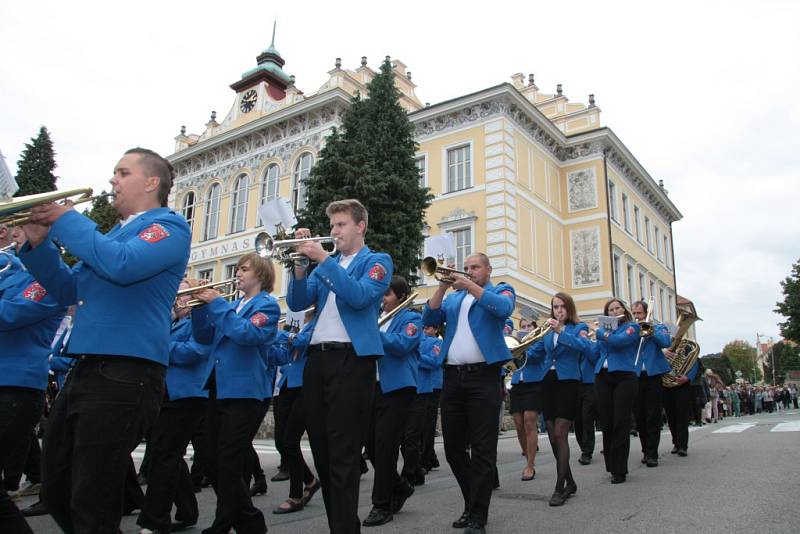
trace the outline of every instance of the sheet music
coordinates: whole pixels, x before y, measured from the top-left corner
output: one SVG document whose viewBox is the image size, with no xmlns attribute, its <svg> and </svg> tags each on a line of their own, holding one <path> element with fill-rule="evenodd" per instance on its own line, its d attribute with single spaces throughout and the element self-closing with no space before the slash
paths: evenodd
<svg viewBox="0 0 800 534">
<path fill-rule="evenodd" d="M 598 316 L 597 318 L 599 325 L 599 327 L 603 328 L 607 330 L 612 330 L 616 329 L 619 323 L 619 317 L 603 316 Z"/>
</svg>

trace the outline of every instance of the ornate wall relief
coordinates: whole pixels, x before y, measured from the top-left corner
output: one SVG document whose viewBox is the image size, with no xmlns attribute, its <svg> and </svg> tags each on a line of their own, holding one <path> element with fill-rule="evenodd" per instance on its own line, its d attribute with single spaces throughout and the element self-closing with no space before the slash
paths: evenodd
<svg viewBox="0 0 800 534">
<path fill-rule="evenodd" d="M 573 277 L 572 284 L 574 288 L 593 286 L 601 284 L 600 253 L 600 237 L 599 228 L 595 227 L 576 230 L 570 232 L 570 238 L 572 257 L 572 271 Z"/>
<path fill-rule="evenodd" d="M 594 168 L 588 168 L 570 172 L 567 177 L 568 197 L 568 206 L 570 212 L 596 208 L 598 204 L 597 193 L 597 182 Z"/>
</svg>

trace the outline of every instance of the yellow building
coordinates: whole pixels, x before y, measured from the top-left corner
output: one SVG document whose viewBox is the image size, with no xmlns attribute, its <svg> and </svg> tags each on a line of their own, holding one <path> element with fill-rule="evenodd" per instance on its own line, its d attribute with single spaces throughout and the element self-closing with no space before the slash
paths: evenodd
<svg viewBox="0 0 800 534">
<path fill-rule="evenodd" d="M 421 180 L 436 197 L 426 215 L 428 236 L 451 232 L 456 240 L 458 266 L 470 252 L 483 251 L 491 257 L 494 279 L 512 283 L 518 294 L 518 312 L 524 305 L 545 314 L 552 294 L 563 290 L 573 295 L 584 318 L 601 313 L 605 301 L 614 294 L 627 301 L 654 296 L 656 319 L 674 322 L 676 298 L 671 224 L 682 217 L 662 186 L 649 175 L 612 130 L 600 125 L 600 111 L 590 94 L 588 106 L 570 102 L 559 85 L 555 94 L 541 93 L 532 78 L 519 74 L 502 84 L 433 105 L 423 105 L 416 96 L 411 74 L 401 61 L 393 61 L 401 102 L 415 126 Z M 176 152 L 169 157 L 178 173 L 170 203 L 188 219 L 194 232 L 189 272 L 195 276 L 219 279 L 231 276 L 237 257 L 253 248 L 253 239 L 259 231 L 256 208 L 277 195 L 289 198 L 297 208 L 306 202 L 302 180 L 308 175 L 331 128 L 339 125 L 353 94 L 362 92 L 375 73 L 364 58 L 355 70 L 343 69 L 338 57 L 326 83 L 312 94 L 300 92 L 273 45 L 257 57 L 258 65 L 230 86 L 235 92 L 233 106 L 220 124 L 214 112 L 202 135 L 182 134 L 176 137 Z M 275 292 L 284 296 L 287 279 L 281 272 Z M 436 282 L 425 279 L 421 299 L 427 298 Z"/>
</svg>

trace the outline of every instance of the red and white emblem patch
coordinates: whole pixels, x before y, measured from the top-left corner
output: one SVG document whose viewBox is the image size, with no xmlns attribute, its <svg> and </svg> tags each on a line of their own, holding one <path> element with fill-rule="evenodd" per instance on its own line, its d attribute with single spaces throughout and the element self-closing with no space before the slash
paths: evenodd
<svg viewBox="0 0 800 534">
<path fill-rule="evenodd" d="M 259 312 L 251 316 L 250 321 L 254 326 L 259 327 L 263 327 L 268 321 L 267 315 L 261 312 Z"/>
<path fill-rule="evenodd" d="M 47 292 L 44 287 L 37 282 L 33 282 L 24 290 L 23 294 L 24 298 L 37 302 L 39 302 L 46 296 Z"/>
<path fill-rule="evenodd" d="M 164 227 L 157 223 L 155 223 L 142 231 L 138 236 L 140 239 L 149 243 L 155 243 L 169 237 L 169 233 Z"/>
<path fill-rule="evenodd" d="M 436 356 L 438 356 L 439 355 L 441 351 L 441 347 L 439 345 L 435 345 L 433 348 L 433 351 Z"/>
<path fill-rule="evenodd" d="M 514 296 L 512 292 L 509 290 L 503 290 L 500 294 L 507 297 L 512 297 Z"/>
<path fill-rule="evenodd" d="M 379 263 L 375 263 L 373 267 L 370 270 L 368 274 L 371 279 L 380 281 L 384 279 L 387 273 L 385 268 Z"/>
<path fill-rule="evenodd" d="M 418 330 L 416 326 L 412 323 L 408 323 L 405 329 L 405 331 L 406 335 L 411 336 L 412 336 L 416 335 Z"/>
<path fill-rule="evenodd" d="M 628 335 L 632 335 L 635 331 L 634 327 L 630 326 L 626 329 L 626 334 Z"/>
<path fill-rule="evenodd" d="M 583 330 L 581 330 L 579 334 L 581 338 L 588 338 L 588 335 L 587 331 Z"/>
</svg>

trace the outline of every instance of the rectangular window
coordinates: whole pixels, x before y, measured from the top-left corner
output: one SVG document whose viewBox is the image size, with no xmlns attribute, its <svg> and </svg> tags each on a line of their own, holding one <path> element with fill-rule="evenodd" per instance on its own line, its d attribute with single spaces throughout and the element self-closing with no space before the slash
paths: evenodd
<svg viewBox="0 0 800 534">
<path fill-rule="evenodd" d="M 422 155 L 415 158 L 415 164 L 419 173 L 420 181 L 419 180 L 420 187 L 428 187 L 427 174 L 427 159 L 426 155 Z"/>
<path fill-rule="evenodd" d="M 635 291 L 636 292 L 634 273 L 634 267 L 628 263 L 627 268 L 627 276 L 629 296 L 629 302 L 633 303 L 636 299 Z"/>
<path fill-rule="evenodd" d="M 640 300 L 644 300 L 646 299 L 646 295 L 645 276 L 643 273 L 639 272 L 639 298 Z"/>
<path fill-rule="evenodd" d="M 662 243 L 659 226 L 654 228 L 655 236 L 655 244 L 657 257 L 659 260 L 663 260 L 663 256 L 661 247 Z"/>
<path fill-rule="evenodd" d="M 619 255 L 615 253 L 613 256 L 613 270 L 614 278 L 615 294 L 617 297 L 622 298 L 622 285 L 621 260 Z"/>
<path fill-rule="evenodd" d="M 664 289 L 660 288 L 659 289 L 659 303 L 660 319 L 663 323 L 666 317 L 664 306 L 665 306 L 665 294 Z"/>
<path fill-rule="evenodd" d="M 224 279 L 227 280 L 236 277 L 237 264 L 235 263 L 225 265 L 225 275 Z M 235 294 L 225 298 L 226 300 L 231 301 L 235 300 L 239 295 Z M 221 289 L 225 292 L 231 291 L 231 287 L 225 287 Z"/>
<path fill-rule="evenodd" d="M 212 280 L 213 278 L 213 274 L 214 268 L 209 268 L 211 269 L 207 269 L 199 270 L 197 273 L 198 278 L 201 280 Z"/>
<path fill-rule="evenodd" d="M 630 209 L 629 204 L 629 200 L 628 196 L 624 193 L 622 193 L 622 210 L 624 229 L 629 233 L 631 232 Z"/>
<path fill-rule="evenodd" d="M 668 316 L 670 321 L 674 321 L 675 308 L 672 294 L 670 293 L 668 296 Z"/>
<path fill-rule="evenodd" d="M 666 235 L 663 236 L 663 240 L 664 254 L 667 266 L 671 268 L 672 266 L 672 259 L 669 239 Z"/>
<path fill-rule="evenodd" d="M 646 247 L 649 252 L 653 252 L 652 246 L 651 229 L 651 225 L 649 217 L 645 216 L 644 220 L 645 222 L 645 231 Z"/>
<path fill-rule="evenodd" d="M 658 310 L 658 303 L 654 301 L 656 300 L 657 296 L 655 288 L 655 283 L 651 280 L 649 283 L 649 297 L 652 297 L 654 299 L 653 314 L 656 319 L 659 319 L 657 312 Z"/>
<path fill-rule="evenodd" d="M 448 175 L 447 192 L 452 192 L 472 187 L 470 144 L 460 147 L 447 149 L 447 169 Z"/>
<path fill-rule="evenodd" d="M 614 221 L 619 222 L 616 193 L 616 187 L 613 182 L 609 181 L 608 183 L 609 191 L 609 212 L 610 216 Z"/>
<path fill-rule="evenodd" d="M 455 259 L 456 269 L 463 270 L 464 260 L 472 253 L 471 228 L 467 226 L 467 228 L 452 230 L 449 232 L 453 235 L 456 251 L 456 257 Z"/>
<path fill-rule="evenodd" d="M 642 244 L 641 231 L 641 218 L 640 211 L 639 207 L 634 205 L 634 214 L 635 232 L 635 236 L 638 242 Z"/>
</svg>

